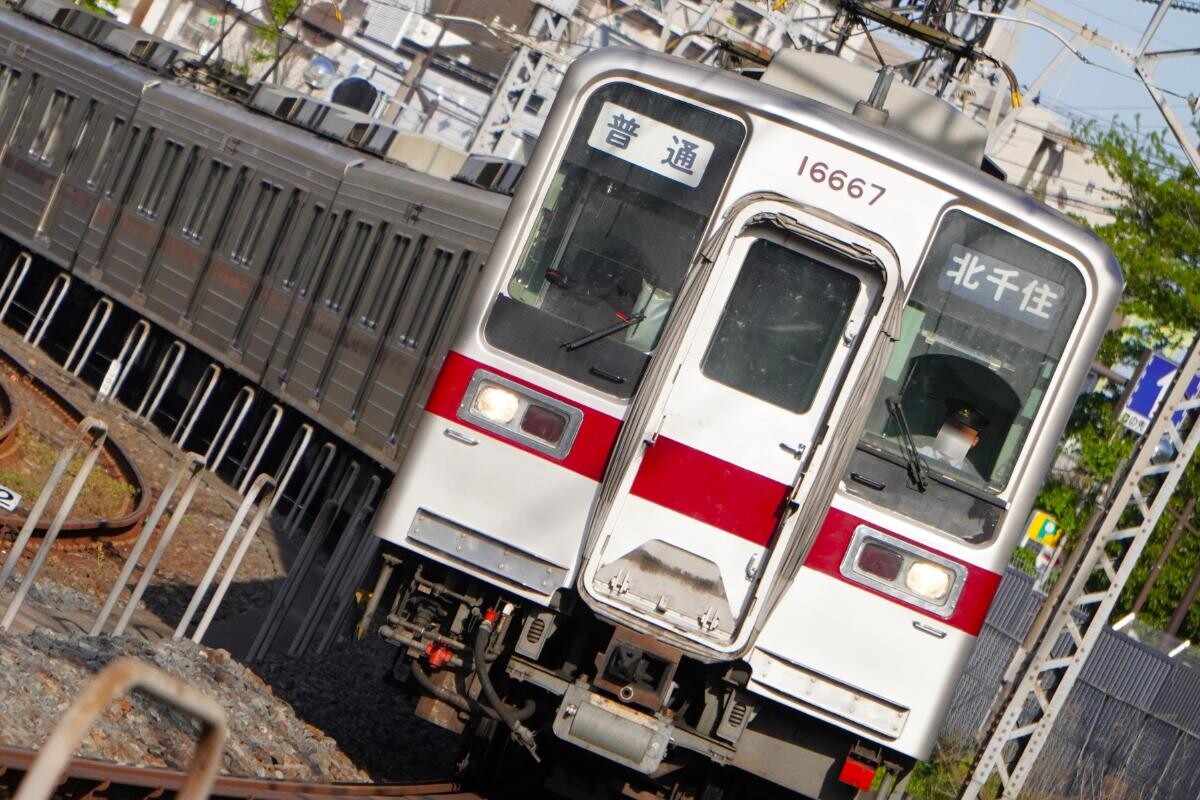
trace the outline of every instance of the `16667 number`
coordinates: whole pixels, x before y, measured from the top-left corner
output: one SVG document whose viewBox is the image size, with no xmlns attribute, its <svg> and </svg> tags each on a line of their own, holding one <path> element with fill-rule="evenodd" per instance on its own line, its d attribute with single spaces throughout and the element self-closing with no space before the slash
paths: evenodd
<svg viewBox="0 0 1200 800">
<path fill-rule="evenodd" d="M 809 157 L 805 155 L 796 174 L 806 176 L 815 183 L 822 184 L 835 191 L 845 191 L 852 199 L 859 199 L 870 194 L 867 205 L 874 205 L 886 192 L 886 188 L 878 184 L 870 183 L 863 179 L 850 177 L 846 171 L 839 169 L 831 169 L 830 165 L 821 161 L 809 163 Z"/>
</svg>

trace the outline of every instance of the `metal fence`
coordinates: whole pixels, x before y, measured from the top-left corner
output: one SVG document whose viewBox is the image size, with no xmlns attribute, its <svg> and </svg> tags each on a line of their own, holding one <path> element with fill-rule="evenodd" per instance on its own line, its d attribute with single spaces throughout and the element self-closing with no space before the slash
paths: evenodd
<svg viewBox="0 0 1200 800">
<path fill-rule="evenodd" d="M 1200 670 L 1110 629 L 1104 632 L 1083 671 L 1024 791 L 1029 798 L 1078 798 L 1090 800 L 1200 800 Z M 955 693 L 943 731 L 947 738 L 973 740 L 985 721 L 1010 660 L 1032 623 L 1043 596 L 1033 590 L 1033 578 L 1010 568 L 1001 583 L 998 595 Z"/>
</svg>

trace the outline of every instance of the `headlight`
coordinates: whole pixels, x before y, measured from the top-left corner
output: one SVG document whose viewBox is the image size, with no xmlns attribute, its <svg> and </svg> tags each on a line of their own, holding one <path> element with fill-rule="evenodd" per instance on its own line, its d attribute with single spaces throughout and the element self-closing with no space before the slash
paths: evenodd
<svg viewBox="0 0 1200 800">
<path fill-rule="evenodd" d="M 942 617 L 948 617 L 953 613 L 960 593 L 967 579 L 967 569 L 963 564 L 929 551 L 916 544 L 866 525 L 858 525 L 843 558 L 840 571 L 845 578 L 891 596 L 905 603 L 923 608 Z"/>
<path fill-rule="evenodd" d="M 939 603 L 945 600 L 954 584 L 954 576 L 950 570 L 940 565 L 925 561 L 913 561 L 909 567 L 904 580 L 905 587 L 913 593 L 931 602 Z"/>
<path fill-rule="evenodd" d="M 507 425 L 515 418 L 520 406 L 520 399 L 516 392 L 492 383 L 482 383 L 475 395 L 471 408 L 474 413 L 487 420 L 502 425 Z"/>
</svg>

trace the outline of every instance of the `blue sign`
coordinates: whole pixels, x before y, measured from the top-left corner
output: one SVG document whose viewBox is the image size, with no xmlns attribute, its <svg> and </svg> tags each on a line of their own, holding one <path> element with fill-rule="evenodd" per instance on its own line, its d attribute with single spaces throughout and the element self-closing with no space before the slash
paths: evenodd
<svg viewBox="0 0 1200 800">
<path fill-rule="evenodd" d="M 1126 403 L 1120 414 L 1120 421 L 1133 431 L 1139 434 L 1145 433 L 1153 416 L 1169 389 L 1180 366 L 1173 361 L 1156 353 L 1151 355 L 1128 396 Z M 1200 388 L 1200 376 L 1193 376 L 1187 390 L 1186 397 L 1193 397 Z M 1173 420 L 1177 425 L 1182 419 L 1182 413 L 1176 413 Z"/>
</svg>

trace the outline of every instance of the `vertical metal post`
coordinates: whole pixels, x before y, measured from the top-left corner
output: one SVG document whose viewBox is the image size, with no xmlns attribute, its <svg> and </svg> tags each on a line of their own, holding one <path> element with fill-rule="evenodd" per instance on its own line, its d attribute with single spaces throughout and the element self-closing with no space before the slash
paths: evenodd
<svg viewBox="0 0 1200 800">
<path fill-rule="evenodd" d="M 63 364 L 63 369 L 69 372 L 73 375 L 78 376 L 91 354 L 111 315 L 113 304 L 109 298 L 102 297 L 95 303 L 77 337 L 71 350 Z M 82 352 L 76 364 L 76 357 L 82 347 Z M 87 341 L 86 347 L 83 344 L 86 337 Z M 100 313 L 100 320 L 95 320 Z"/>
<path fill-rule="evenodd" d="M 144 347 L 151 329 L 150 323 L 144 319 L 138 321 L 132 328 L 124 341 L 116 359 L 117 362 L 121 364 L 120 371 L 108 397 L 117 397 L 132 367 L 137 361 Z"/>
<path fill-rule="evenodd" d="M 348 562 L 355 551 L 355 545 L 369 515 L 373 510 L 371 506 L 381 484 L 379 476 L 371 476 L 356 505 L 347 524 L 342 530 L 334 549 L 325 565 L 321 581 L 289 650 L 289 655 L 298 655 L 309 648 L 319 626 L 320 618 L 328 608 L 343 578 Z"/>
<path fill-rule="evenodd" d="M 41 341 L 69 290 L 71 279 L 66 273 L 58 273 L 53 279 L 23 337 L 23 341 L 39 347 Z"/>
<path fill-rule="evenodd" d="M 247 655 L 248 660 L 258 659 L 269 650 L 278 634 L 284 620 L 308 574 L 315 556 L 330 530 L 347 499 L 359 469 L 358 464 L 353 464 L 344 476 L 336 489 L 323 503 L 293 563 L 283 584 L 275 597 Z M 327 450 L 322 469 L 327 469 L 331 458 L 332 450 Z"/>
<path fill-rule="evenodd" d="M 3 298 L 3 304 L 0 308 L 0 323 L 6 318 L 11 306 L 25 279 L 32 261 L 32 256 L 27 252 L 22 252 L 16 258 L 10 268 L 3 283 L 0 287 L 0 298 Z"/>
<path fill-rule="evenodd" d="M 9 629 L 34 581 L 50 552 L 54 542 L 73 507 L 107 439 L 107 426 L 102 420 L 87 416 L 77 427 L 75 440 L 60 457 L 34 509 L 22 530 L 0 577 L 0 588 L 6 582 L 45 507 L 58 481 L 77 451 L 79 442 L 85 437 L 91 437 L 91 442 L 87 453 L 39 547 L 0 623 L 0 628 Z"/>
<path fill-rule="evenodd" d="M 1094 649 L 1129 576 L 1200 442 L 1199 398 L 1185 399 L 1190 379 L 1200 372 L 1200 338 L 1193 345 L 1153 423 L 1133 457 L 1133 465 L 1086 545 L 1063 600 L 1040 638 L 1032 658 L 982 752 L 961 798 L 975 800 L 992 775 L 999 775 L 1005 800 L 1017 799 L 1083 667 L 1086 656 Z M 1174 456 L 1156 463 L 1155 456 L 1164 439 L 1173 447 Z"/>
<path fill-rule="evenodd" d="M 255 474 L 267 449 L 272 442 L 283 416 L 283 406 L 276 402 L 270 408 L 267 414 L 260 423 L 253 437 L 247 450 L 247 454 L 252 454 L 249 461 L 242 461 L 233 479 L 237 483 L 239 493 L 244 493 Z"/>
<path fill-rule="evenodd" d="M 155 414 L 167 391 L 176 376 L 186 350 L 186 346 L 181 340 L 175 340 L 164 354 L 135 413 L 135 417 L 149 423 Z M 120 379 L 113 391 L 113 395 L 117 394 L 121 381 Z"/>
<path fill-rule="evenodd" d="M 176 640 L 183 638 L 187 628 L 199 607 L 227 553 L 250 511 L 256 503 L 260 495 L 269 484 L 273 486 L 273 478 L 266 474 L 258 476 L 237 510 L 192 597 L 173 635 Z"/>
<path fill-rule="evenodd" d="M 196 422 L 203 411 L 222 373 L 222 368 L 214 363 L 210 363 L 195 386 L 187 404 L 172 433 L 170 440 L 182 449 L 186 449 L 186 443 Z"/>
<path fill-rule="evenodd" d="M 207 466 L 211 471 L 215 472 L 225 457 L 232 442 L 244 421 L 253 403 L 255 392 L 251 386 L 244 386 L 238 392 L 226 413 L 211 442 L 206 455 Z M 230 426 L 230 421 L 234 416 L 236 410 L 236 416 Z M 213 458 L 213 450 L 217 450 L 215 458 Z"/>
<path fill-rule="evenodd" d="M 124 610 L 113 630 L 111 635 L 115 637 L 122 635 L 129 623 L 162 558 L 172 541 L 203 479 L 204 469 L 197 469 L 191 476 L 173 510 L 167 525 L 161 534 L 158 544 L 143 569 L 142 575 L 131 594 Z M 188 452 L 185 457 L 202 465 L 203 457 L 196 453 Z"/>
<path fill-rule="evenodd" d="M 332 442 L 326 442 L 319 451 L 316 461 L 316 468 L 309 471 L 285 520 L 283 528 L 286 538 L 293 538 L 301 522 L 304 513 L 317 491 L 324 483 L 326 475 L 333 463 L 336 453 L 336 445 Z M 284 484 L 291 475 L 287 474 L 283 482 Z"/>
<path fill-rule="evenodd" d="M 201 620 L 191 638 L 193 642 L 200 643 L 212 621 L 238 570 L 259 528 L 266 517 L 271 504 L 271 496 L 275 486 L 273 477 L 264 474 L 265 481 L 256 481 L 255 488 L 261 487 L 267 493 L 265 497 L 260 497 L 256 511 L 241 536 L 241 540 L 224 572 L 222 579 Z"/>
<path fill-rule="evenodd" d="M 197 453 L 185 453 L 183 459 L 171 475 L 150 515 L 143 524 L 142 529 L 118 576 L 114 582 L 109 594 L 90 631 L 88 636 L 96 636 L 100 635 L 131 575 L 165 511 L 168 504 L 185 477 L 193 476 L 201 470 L 205 460 Z"/>
<path fill-rule="evenodd" d="M 396 562 L 386 557 L 382 566 L 362 615 L 355 631 L 356 638 L 363 638 L 369 630 L 373 622 L 375 614 L 388 584 L 395 569 Z"/>
</svg>

